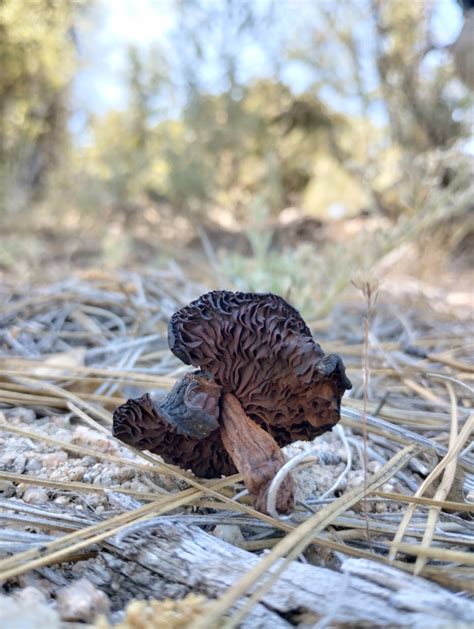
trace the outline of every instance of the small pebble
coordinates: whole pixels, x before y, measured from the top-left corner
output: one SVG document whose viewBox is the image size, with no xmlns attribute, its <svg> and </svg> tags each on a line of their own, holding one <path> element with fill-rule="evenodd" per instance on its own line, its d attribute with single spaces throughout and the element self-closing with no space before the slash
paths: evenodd
<svg viewBox="0 0 474 629">
<path fill-rule="evenodd" d="M 13 465 L 14 472 L 18 474 L 22 474 L 25 470 L 26 464 L 26 456 L 23 454 L 19 454 L 15 457 Z"/>
<path fill-rule="evenodd" d="M 222 540 L 235 546 L 241 547 L 244 541 L 245 541 L 241 531 L 240 527 L 236 525 L 223 525 L 217 525 L 212 532 L 212 535 Z"/>
<path fill-rule="evenodd" d="M 32 409 L 20 407 L 10 409 L 5 410 L 5 417 L 9 419 L 16 419 L 24 423 L 29 424 L 34 423 L 37 418 L 35 411 Z"/>
<path fill-rule="evenodd" d="M 84 466 L 91 466 L 96 464 L 97 463 L 97 459 L 95 457 L 91 456 L 86 456 L 81 459 Z"/>
<path fill-rule="evenodd" d="M 38 471 L 42 469 L 43 465 L 40 459 L 38 458 L 28 458 L 26 466 L 26 470 L 29 472 L 36 471 Z"/>
<path fill-rule="evenodd" d="M 381 469 L 382 465 L 379 461 L 378 461 L 373 460 L 368 462 L 367 467 L 370 473 L 375 473 Z"/>
<path fill-rule="evenodd" d="M 59 450 L 52 453 L 46 454 L 43 458 L 43 466 L 46 468 L 54 468 L 66 462 L 68 458 L 68 454 L 63 450 Z"/>
<path fill-rule="evenodd" d="M 23 495 L 23 501 L 29 504 L 45 504 L 48 500 L 48 494 L 47 490 L 41 487 L 28 487 L 25 491 Z"/>
<path fill-rule="evenodd" d="M 45 596 L 38 588 L 32 586 L 28 586 L 16 593 L 16 600 L 24 605 L 29 606 L 40 605 L 48 603 Z"/>
<path fill-rule="evenodd" d="M 92 623 L 99 614 L 109 615 L 110 607 L 110 603 L 106 594 L 93 586 L 91 582 L 86 579 L 82 578 L 63 588 L 58 591 L 57 598 L 58 611 L 63 621 Z"/>
<path fill-rule="evenodd" d="M 37 591 L 40 596 L 32 593 L 27 593 L 26 600 L 21 594 L 17 597 L 8 597 L 0 595 L 0 625 L 1 629 L 60 629 L 60 620 L 58 614 L 52 607 L 41 601 L 41 592 Z"/>
<path fill-rule="evenodd" d="M 92 429 L 84 426 L 78 426 L 72 434 L 71 443 L 82 446 L 91 447 L 101 452 L 105 452 L 114 453 L 118 452 L 118 446 L 112 439 L 98 431 Z"/>
<path fill-rule="evenodd" d="M 71 501 L 69 496 L 59 496 L 54 499 L 54 503 L 58 505 L 63 506 L 70 504 Z"/>
<path fill-rule="evenodd" d="M 7 498 L 15 496 L 16 490 L 15 486 L 12 482 L 5 480 L 0 480 L 0 492 L 2 493 L 2 497 Z"/>
</svg>

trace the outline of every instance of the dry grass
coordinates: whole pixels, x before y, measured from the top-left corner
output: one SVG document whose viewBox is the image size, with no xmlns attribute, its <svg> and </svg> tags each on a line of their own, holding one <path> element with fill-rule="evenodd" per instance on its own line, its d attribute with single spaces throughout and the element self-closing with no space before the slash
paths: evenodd
<svg viewBox="0 0 474 629">
<path fill-rule="evenodd" d="M 321 491 L 303 494 L 291 519 L 281 519 L 255 512 L 243 498 L 234 499 L 243 491 L 239 476 L 204 482 L 152 456 L 115 443 L 110 435 L 111 410 L 138 390 L 168 389 L 185 368 L 168 352 L 165 325 L 174 310 L 207 289 L 189 281 L 176 267 L 139 274 L 89 272 L 47 287 L 3 287 L 4 299 L 0 309 L 0 440 L 44 449 L 46 453 L 68 452 L 75 462 L 90 458 L 109 469 L 127 468 L 141 483 L 102 484 L 97 480 L 50 478 L 45 469 L 17 469 L 15 456 L 0 455 L 0 481 L 12 494 L 0 500 L 0 520 L 10 536 L 0 534 L 0 580 L 15 588 L 19 576 L 67 561 L 81 561 L 89 548 L 100 553 L 103 541 L 153 517 L 192 518 L 192 523 L 205 526 L 229 521 L 229 514 L 237 515 L 245 534 L 244 547 L 257 551 L 272 549 L 246 576 L 209 607 L 197 626 L 207 627 L 232 611 L 232 605 L 258 581 L 259 587 L 225 626 L 235 627 L 289 562 L 303 555 L 308 547 L 395 565 L 459 591 L 472 591 L 473 537 L 474 486 L 473 417 L 470 413 L 473 372 L 470 319 L 451 307 L 440 291 L 436 299 L 427 300 L 425 284 L 396 299 L 382 290 L 369 328 L 364 332 L 365 303 L 355 294 L 329 318 L 311 323 L 325 351 L 341 353 L 355 387 L 345 399 L 342 423 L 350 452 L 350 468 L 339 481 L 337 491 L 320 501 Z M 25 486 L 47 488 L 50 501 L 37 507 L 20 500 Z M 74 427 L 86 425 L 104 447 L 72 440 Z M 105 512 L 86 507 L 78 514 L 73 505 L 82 495 L 86 505 L 92 494 L 104 500 Z M 341 464 L 332 480 L 343 474 L 345 456 L 336 439 L 316 441 L 340 454 Z M 48 533 L 48 542 L 25 542 L 24 532 Z M 21 409 L 31 409 L 39 421 L 22 422 Z M 72 501 L 59 510 L 52 498 L 59 495 Z M 286 558 L 268 579 L 268 569 L 282 557 Z M 318 478 L 322 469 L 312 458 L 313 475 Z M 265 534 L 250 525 L 256 521 L 265 526 Z M 367 459 L 368 478 L 364 484 L 364 459 Z M 59 437 L 54 434 L 54 425 L 61 426 Z"/>
</svg>

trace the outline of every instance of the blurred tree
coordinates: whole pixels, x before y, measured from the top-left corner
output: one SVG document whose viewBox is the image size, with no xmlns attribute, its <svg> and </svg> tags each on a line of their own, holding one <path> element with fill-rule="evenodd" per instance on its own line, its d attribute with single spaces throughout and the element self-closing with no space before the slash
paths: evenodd
<svg viewBox="0 0 474 629">
<path fill-rule="evenodd" d="M 175 28 L 166 47 L 146 49 L 142 46 L 128 48 L 126 82 L 128 100 L 123 111 L 109 112 L 92 120 L 91 144 L 82 150 L 84 180 L 79 182 L 82 192 L 103 194 L 100 201 L 121 209 L 130 219 L 139 205 L 165 203 L 192 220 L 224 218 L 241 223 L 250 217 L 256 196 L 271 214 L 293 204 L 314 212 L 326 211 L 331 205 L 354 212 L 370 207 L 394 217 L 407 209 L 397 188 L 409 168 L 413 155 L 451 144 L 463 131 L 461 120 L 465 105 L 452 83 L 452 69 L 431 41 L 430 32 L 432 0 L 413 3 L 396 0 L 355 0 L 337 4 L 330 0 L 299 4 L 297 13 L 292 2 L 242 2 L 238 0 L 176 0 Z M 305 89 L 297 90 L 284 68 L 305 67 Z M 291 46 L 285 33 L 298 34 Z"/>
<path fill-rule="evenodd" d="M 252 3 L 221 0 L 204 3 L 194 0 L 179 0 L 177 26 L 173 38 L 176 49 L 180 51 L 178 66 L 183 79 L 186 101 L 183 112 L 183 119 L 188 135 L 192 140 L 190 148 L 196 157 L 196 166 L 202 157 L 201 168 L 189 170 L 194 175 L 192 179 L 196 193 L 191 200 L 191 209 L 198 209 L 215 197 L 217 192 L 221 190 L 220 201 L 232 204 L 236 209 L 242 201 L 239 194 L 242 183 L 242 163 L 249 150 L 249 143 L 258 132 L 259 118 L 245 108 L 246 96 L 250 88 L 241 49 L 258 40 L 258 34 L 270 18 L 273 4 L 268 2 L 266 7 Z M 200 169 L 203 176 L 200 180 L 196 176 Z M 178 165 L 182 177 L 185 173 Z"/>
<path fill-rule="evenodd" d="M 129 48 L 127 80 L 128 105 L 126 111 L 94 119 L 92 127 L 92 145 L 86 149 L 87 155 L 84 165 L 91 179 L 100 172 L 108 190 L 108 199 L 122 208 L 145 193 L 153 201 L 169 201 L 177 210 L 189 216 L 198 214 L 201 218 L 219 204 L 231 209 L 237 219 L 245 216 L 250 193 L 260 192 L 272 209 L 281 209 L 285 196 L 281 178 L 286 176 L 277 140 L 279 133 L 275 120 L 282 108 L 291 106 L 291 94 L 288 88 L 274 81 L 250 81 L 243 73 L 242 46 L 256 40 L 259 31 L 268 20 L 271 2 L 263 13 L 257 5 L 226 0 L 203 3 L 191 0 L 177 2 L 177 23 L 170 48 L 166 54 Z M 295 176 L 289 174 L 293 188 Z"/>
<path fill-rule="evenodd" d="M 453 67 L 440 57 L 446 53 L 438 50 L 431 38 L 431 18 L 435 4 L 430 0 L 403 3 L 398 0 L 364 0 L 336 4 L 330 0 L 321 0 L 307 8 L 302 18 L 307 26 L 290 51 L 291 58 L 301 61 L 312 71 L 314 79 L 313 90 L 326 102 L 331 102 L 345 114 L 346 121 L 354 132 L 336 133 L 334 126 L 328 126 L 328 138 L 333 156 L 353 177 L 362 183 L 369 193 L 372 205 L 385 213 L 395 215 L 404 210 L 404 206 L 389 198 L 396 179 L 387 177 L 386 165 L 388 160 L 393 172 L 404 176 L 404 163 L 408 169 L 414 155 L 427 150 L 448 146 L 464 133 L 459 114 L 469 106 L 461 93 L 453 88 Z M 394 150 L 398 152 L 402 169 L 393 167 L 393 159 L 386 159 Z M 362 136 L 356 130 L 363 118 L 366 131 Z M 386 126 L 389 136 L 384 140 L 379 130 Z M 348 135 L 352 135 L 352 141 L 346 142 Z"/>
<path fill-rule="evenodd" d="M 129 45 L 126 52 L 124 77 L 127 99 L 123 111 L 112 110 L 103 115 L 92 116 L 89 125 L 90 141 L 75 152 L 76 168 L 80 175 L 77 181 L 77 198 L 83 209 L 96 205 L 107 206 L 130 223 L 137 208 L 142 206 L 147 197 L 158 201 L 165 193 L 166 163 L 164 163 L 167 146 L 163 129 L 173 126 L 164 119 L 168 109 L 163 103 L 172 98 L 169 94 L 170 83 L 169 70 L 159 48 L 154 46 L 145 50 Z"/>
<path fill-rule="evenodd" d="M 457 73 L 467 86 L 474 90 L 474 0 L 457 0 L 463 9 L 464 15 L 464 23 L 461 31 L 456 41 L 452 47 L 454 61 Z"/>
<path fill-rule="evenodd" d="M 258 3 L 215 0 L 206 2 L 195 0 L 181 0 L 178 4 L 178 22 L 173 38 L 174 49 L 180 52 L 175 62 L 185 97 L 182 117 L 188 146 L 185 153 L 175 149 L 168 151 L 173 200 L 179 190 L 180 205 L 201 213 L 210 206 L 231 208 L 234 220 L 241 221 L 248 217 L 251 198 L 257 193 L 270 212 L 277 212 L 290 203 L 298 203 L 311 176 L 312 155 L 321 137 L 319 130 L 329 122 L 328 109 L 314 96 L 296 100 L 289 87 L 281 80 L 281 67 L 285 61 L 281 48 L 272 41 L 277 27 L 278 3 L 271 1 Z M 300 121 L 305 116 L 305 124 L 297 129 L 296 118 Z M 271 78 L 262 78 L 267 73 Z"/>
<path fill-rule="evenodd" d="M 62 0 L 58 3 L 47 0 L 29 0 L 25 3 L 17 0 L 2 0 L 0 7 L 0 55 L 2 74 L 0 89 L 0 201 L 3 210 L 15 211 L 24 207 L 32 200 L 38 200 L 44 192 L 47 178 L 57 161 L 67 142 L 68 103 L 67 96 L 75 65 L 74 22 L 78 10 L 83 3 L 73 0 Z"/>
<path fill-rule="evenodd" d="M 430 23 L 433 3 L 427 1 L 410 3 L 391 1 L 371 0 L 372 16 L 374 21 L 376 62 L 380 81 L 380 89 L 389 114 L 390 127 L 394 140 L 403 147 L 417 152 L 446 145 L 460 135 L 461 124 L 452 117 L 456 103 L 449 90 L 449 80 L 453 75 L 451 66 L 443 66 L 428 68 L 424 64 L 426 56 L 436 48 L 431 40 Z"/>
</svg>

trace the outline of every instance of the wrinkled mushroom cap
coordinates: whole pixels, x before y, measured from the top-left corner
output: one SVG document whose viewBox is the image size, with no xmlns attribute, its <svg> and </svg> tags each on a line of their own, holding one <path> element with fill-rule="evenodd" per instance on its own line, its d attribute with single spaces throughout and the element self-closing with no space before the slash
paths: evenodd
<svg viewBox="0 0 474 629">
<path fill-rule="evenodd" d="M 153 399 L 148 393 L 137 399 L 130 399 L 115 410 L 113 418 L 113 434 L 122 441 L 141 450 L 146 450 L 161 455 L 165 462 L 173 464 L 185 469 L 191 469 L 198 477 L 209 478 L 232 474 L 237 471 L 222 443 L 218 421 L 220 414 L 219 402 L 221 393 L 221 388 L 201 374 L 186 374 L 183 379 L 179 380 L 166 397 L 161 400 Z"/>
<path fill-rule="evenodd" d="M 222 387 L 223 392 L 231 392 L 237 397 L 246 413 L 270 433 L 281 447 L 299 439 L 308 440 L 332 428 L 340 418 L 340 401 L 345 390 L 351 388 L 341 358 L 336 355 L 325 355 L 297 310 L 280 297 L 270 294 L 256 294 L 213 290 L 176 312 L 169 323 L 168 334 L 170 350 L 185 363 L 198 367 L 211 375 L 215 383 Z"/>
</svg>

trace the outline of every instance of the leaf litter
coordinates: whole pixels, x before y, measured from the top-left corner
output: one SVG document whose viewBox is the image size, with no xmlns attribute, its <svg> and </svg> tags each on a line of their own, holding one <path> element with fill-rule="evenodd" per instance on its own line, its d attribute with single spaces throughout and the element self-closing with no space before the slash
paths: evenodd
<svg viewBox="0 0 474 629">
<path fill-rule="evenodd" d="M 222 618 L 279 556 L 337 569 L 345 556 L 369 558 L 430 579 L 458 593 L 472 593 L 474 525 L 474 468 L 472 400 L 474 368 L 469 316 L 439 296 L 434 300 L 421 283 L 414 294 L 393 296 L 382 289 L 365 339 L 364 320 L 367 308 L 355 291 L 326 318 L 309 324 L 325 351 L 341 354 L 355 388 L 343 397 L 343 414 L 338 430 L 309 442 L 298 442 L 284 448 L 297 486 L 295 511 L 291 516 L 265 515 L 252 509 L 239 475 L 204 482 L 150 454 L 129 448 L 111 436 L 111 412 L 124 400 L 147 391 L 168 391 L 186 370 L 167 348 L 167 322 L 175 310 L 208 290 L 208 286 L 189 280 L 175 264 L 158 271 L 139 273 L 84 272 L 47 286 L 2 287 L 4 297 L 0 312 L 0 578 L 7 601 L 42 601 L 46 616 L 53 608 L 62 620 L 92 622 L 97 614 L 107 614 L 111 623 L 123 620 L 125 606 L 134 599 L 154 598 L 178 600 L 193 594 L 186 586 L 164 580 L 154 587 L 124 579 L 126 557 L 119 554 L 138 530 L 146 535 L 156 522 L 165 520 L 193 524 L 218 534 L 263 557 L 261 567 L 214 602 L 201 608 L 203 626 Z M 81 581 L 89 607 L 71 612 L 77 592 L 71 587 Z M 243 606 L 229 626 L 234 626 L 248 613 Z M 369 365 L 370 379 L 364 370 L 364 353 Z M 119 539 L 111 554 L 108 540 Z M 364 445 L 364 417 L 368 440 Z M 401 465 L 393 462 L 403 452 Z M 382 473 L 380 482 L 370 485 Z"/>
</svg>

